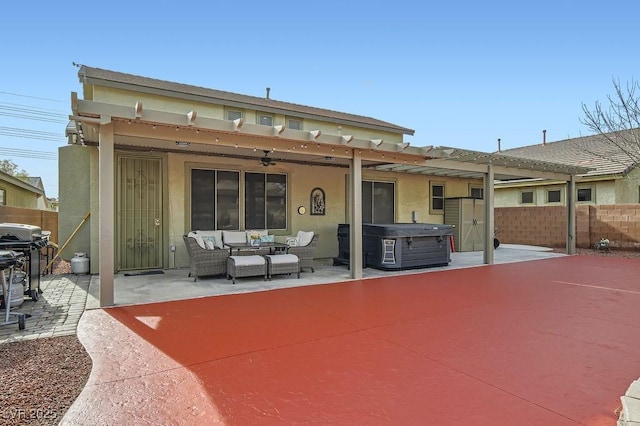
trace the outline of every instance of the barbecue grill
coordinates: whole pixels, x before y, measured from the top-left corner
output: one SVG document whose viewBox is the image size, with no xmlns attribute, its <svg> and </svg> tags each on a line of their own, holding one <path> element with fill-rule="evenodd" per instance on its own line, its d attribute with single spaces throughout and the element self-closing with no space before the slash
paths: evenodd
<svg viewBox="0 0 640 426">
<path fill-rule="evenodd" d="M 42 231 L 40 227 L 33 225 L 10 223 L 0 223 L 0 250 L 8 250 L 23 253 L 25 258 L 25 264 L 24 269 L 28 277 L 28 281 L 24 294 L 30 296 L 33 301 L 38 301 L 40 292 L 40 250 L 48 246 L 50 233 L 49 231 Z"/>
<path fill-rule="evenodd" d="M 20 330 L 24 330 L 27 314 L 15 312 L 10 312 L 11 308 L 11 295 L 15 272 L 13 267 L 21 265 L 24 255 L 21 253 L 10 251 L 0 251 L 0 284 L 3 296 L 4 318 L 0 325 L 8 325 L 18 323 Z M 12 321 L 10 320 L 10 316 L 16 316 L 18 320 Z"/>
</svg>

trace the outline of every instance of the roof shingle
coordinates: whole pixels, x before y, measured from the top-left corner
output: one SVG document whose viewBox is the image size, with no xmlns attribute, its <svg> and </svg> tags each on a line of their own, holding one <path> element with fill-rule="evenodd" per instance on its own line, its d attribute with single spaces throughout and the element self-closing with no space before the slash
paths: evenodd
<svg viewBox="0 0 640 426">
<path fill-rule="evenodd" d="M 595 176 L 617 174 L 625 174 L 635 167 L 636 163 L 632 157 L 624 153 L 621 149 L 601 135 L 593 135 L 521 147 L 500 151 L 500 154 L 535 160 L 549 161 L 568 165 L 594 168 L 585 176 Z M 616 138 L 615 134 L 608 134 L 609 137 Z M 634 129 L 629 131 L 638 132 L 640 129 Z"/>
</svg>

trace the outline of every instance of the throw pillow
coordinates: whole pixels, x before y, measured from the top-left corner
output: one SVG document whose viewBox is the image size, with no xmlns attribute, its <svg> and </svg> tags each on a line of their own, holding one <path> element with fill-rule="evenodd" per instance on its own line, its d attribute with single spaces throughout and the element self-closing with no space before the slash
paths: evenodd
<svg viewBox="0 0 640 426">
<path fill-rule="evenodd" d="M 208 237 L 214 237 L 215 239 L 215 246 L 219 248 L 224 248 L 223 244 L 222 235 L 222 231 L 220 230 L 200 230 L 196 232 L 199 233 L 197 234 L 203 238 Z"/>
<path fill-rule="evenodd" d="M 260 237 L 260 241 L 266 243 L 273 243 L 274 241 L 274 235 L 261 235 Z"/>
<path fill-rule="evenodd" d="M 204 242 L 207 249 L 210 250 L 214 250 L 216 247 L 216 238 L 213 236 L 203 236 L 202 238 Z"/>
<path fill-rule="evenodd" d="M 312 231 L 307 232 L 303 231 L 298 231 L 297 236 L 297 241 L 299 246 L 307 246 L 312 240 L 314 236 L 314 232 Z"/>
</svg>

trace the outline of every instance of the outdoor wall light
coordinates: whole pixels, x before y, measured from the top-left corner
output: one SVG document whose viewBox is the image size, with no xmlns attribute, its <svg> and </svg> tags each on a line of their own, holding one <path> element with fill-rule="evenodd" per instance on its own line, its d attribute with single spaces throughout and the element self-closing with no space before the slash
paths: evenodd
<svg viewBox="0 0 640 426">
<path fill-rule="evenodd" d="M 143 105 L 142 102 L 138 101 L 135 105 L 135 117 L 136 119 L 140 119 L 142 116 Z"/>
<path fill-rule="evenodd" d="M 240 129 L 244 123 L 244 120 L 241 118 L 239 118 L 232 121 L 233 126 L 233 130 L 236 131 Z"/>
<path fill-rule="evenodd" d="M 342 144 L 348 144 L 353 140 L 353 136 L 351 135 L 343 135 L 342 137 L 341 135 Z"/>
</svg>

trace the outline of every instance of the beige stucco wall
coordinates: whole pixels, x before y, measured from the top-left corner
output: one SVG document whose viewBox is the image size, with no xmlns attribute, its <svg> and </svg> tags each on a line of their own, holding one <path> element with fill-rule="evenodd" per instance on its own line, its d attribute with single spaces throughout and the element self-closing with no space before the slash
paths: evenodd
<svg viewBox="0 0 640 426">
<path fill-rule="evenodd" d="M 286 173 L 288 177 L 288 229 L 272 231 L 277 235 L 293 235 L 299 230 L 312 230 L 321 236 L 316 257 L 321 258 L 332 258 L 338 253 L 337 224 L 348 222 L 347 201 L 347 186 L 349 169 L 343 168 L 280 163 L 267 169 L 271 173 Z M 85 215 L 87 211 L 91 211 L 90 219 L 71 242 L 62 257 L 69 260 L 75 252 L 86 252 L 91 259 L 91 273 L 98 273 L 99 241 L 98 148 L 70 145 L 60 149 L 60 222 L 61 242 L 65 241 Z M 265 172 L 265 168 L 255 161 L 187 154 L 168 153 L 162 156 L 164 164 L 165 208 L 163 224 L 165 255 L 165 268 L 188 267 L 188 258 L 182 237 L 189 230 L 189 171 L 192 167 L 215 168 L 229 170 Z M 482 185 L 482 180 L 470 180 L 364 170 L 362 179 L 396 182 L 395 222 L 411 222 L 413 210 L 417 212 L 419 222 L 443 223 L 443 215 L 429 213 L 430 193 L 430 182 L 445 184 L 445 197 L 469 196 L 469 184 Z M 323 217 L 309 215 L 310 193 L 315 187 L 322 187 L 326 196 L 326 213 Z M 301 216 L 297 213 L 297 206 L 307 206 L 307 213 Z M 172 245 L 176 247 L 175 255 L 170 250 Z"/>
<path fill-rule="evenodd" d="M 39 195 L 33 192 L 13 184 L 6 181 L 0 181 L 0 189 L 5 190 L 5 205 L 9 206 L 34 209 L 42 209 L 39 203 Z"/>
<path fill-rule="evenodd" d="M 286 230 L 275 230 L 271 232 L 277 235 L 292 235 L 301 230 L 312 230 L 320 235 L 319 246 L 316 254 L 317 258 L 330 258 L 336 256 L 338 251 L 337 224 L 348 222 L 347 195 L 348 169 L 334 167 L 306 166 L 294 164 L 281 163 L 267 169 L 271 173 L 286 173 L 288 177 L 288 226 Z M 184 267 L 188 266 L 188 258 L 181 235 L 189 231 L 189 169 L 195 167 L 216 168 L 230 170 L 265 172 L 265 168 L 254 162 L 224 158 L 177 154 L 167 154 L 168 190 L 168 216 L 167 221 L 168 247 L 176 245 L 175 266 Z M 429 214 L 429 187 L 430 181 L 445 183 L 445 193 L 447 197 L 469 196 L 469 182 L 480 185 L 482 181 L 474 180 L 434 178 L 428 176 L 381 172 L 363 172 L 363 179 L 396 182 L 396 222 L 411 222 L 412 212 L 416 210 L 420 222 L 443 223 L 443 216 Z M 322 216 L 313 216 L 309 214 L 310 194 L 315 187 L 321 187 L 326 193 L 326 214 Z M 305 206 L 308 212 L 302 216 L 297 213 L 298 206 Z M 174 267 L 173 259 L 170 255 L 169 266 Z"/>
<path fill-rule="evenodd" d="M 623 179 L 616 181 L 616 204 L 625 204 L 640 203 L 640 169 L 634 169 Z"/>
<path fill-rule="evenodd" d="M 192 110 L 197 111 L 198 117 L 205 117 L 219 119 L 225 119 L 225 110 L 223 106 L 188 100 L 177 99 L 164 96 L 152 95 L 101 87 L 95 87 L 92 94 L 93 101 L 133 107 L 139 101 L 144 100 L 142 108 L 184 114 Z M 403 142 L 403 135 L 395 133 L 331 123 L 305 118 L 302 122 L 304 131 L 319 130 L 324 134 L 341 135 L 350 135 L 362 139 L 382 139 L 386 142 L 393 143 Z M 243 117 L 246 123 L 256 124 L 259 112 L 266 112 L 261 110 L 242 108 L 231 108 L 243 112 Z M 274 125 L 284 125 L 286 121 L 286 116 L 281 114 L 272 114 L 274 118 Z"/>
<path fill-rule="evenodd" d="M 60 253 L 60 257 L 67 260 L 73 257 L 75 252 L 93 253 L 92 238 L 95 234 L 91 231 L 97 228 L 97 222 L 98 212 L 91 209 L 92 189 L 92 152 L 95 156 L 96 148 L 73 145 L 68 145 L 59 148 L 59 212 L 58 216 L 59 246 L 63 245 L 82 221 L 87 212 L 91 211 L 90 221 L 86 222 L 69 242 L 64 250 Z M 97 262 L 91 261 L 92 270 Z"/>
</svg>

